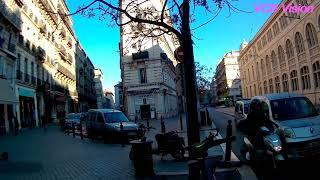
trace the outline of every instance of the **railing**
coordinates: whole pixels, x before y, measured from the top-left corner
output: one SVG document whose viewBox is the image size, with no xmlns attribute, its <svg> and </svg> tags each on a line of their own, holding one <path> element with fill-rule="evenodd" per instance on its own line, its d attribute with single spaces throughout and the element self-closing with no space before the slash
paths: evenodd
<svg viewBox="0 0 320 180">
<path fill-rule="evenodd" d="M 43 63 L 44 62 L 46 58 L 46 54 L 45 50 L 40 47 L 38 47 L 37 52 L 37 57 L 39 61 L 39 62 Z"/>
<path fill-rule="evenodd" d="M 16 53 L 16 45 L 12 43 L 9 43 L 8 48 L 9 51 L 13 53 Z"/>
<path fill-rule="evenodd" d="M 65 93 L 65 88 L 59 85 L 55 85 L 54 88 L 54 90 L 62 93 Z"/>
</svg>

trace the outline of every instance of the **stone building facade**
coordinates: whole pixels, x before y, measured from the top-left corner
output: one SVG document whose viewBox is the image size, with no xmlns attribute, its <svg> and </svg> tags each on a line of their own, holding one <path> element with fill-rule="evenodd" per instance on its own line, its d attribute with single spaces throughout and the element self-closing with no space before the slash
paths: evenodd
<svg viewBox="0 0 320 180">
<path fill-rule="evenodd" d="M 177 63 L 174 57 L 174 51 L 178 45 L 176 38 L 172 35 L 166 34 L 155 37 L 147 37 L 138 33 L 151 28 L 151 25 L 134 23 L 130 23 L 120 28 L 121 36 L 119 48 L 120 48 L 121 73 L 123 86 L 124 109 L 130 119 L 135 119 L 135 117 L 142 118 L 146 115 L 148 118 L 157 119 L 171 117 L 177 115 L 178 111 L 177 105 L 178 101 L 176 90 L 176 72 L 175 67 Z M 154 8 L 159 10 L 163 4 L 161 1 L 148 1 L 140 5 L 140 9 L 149 8 Z M 120 2 L 120 7 L 124 7 L 129 3 L 125 0 Z M 121 16 L 121 22 L 127 22 L 128 18 L 123 14 Z M 166 12 L 166 22 L 170 23 L 170 16 Z M 152 32 L 156 34 L 162 33 L 156 30 Z M 139 12 L 131 12 L 133 14 Z M 145 14 L 141 13 L 139 16 Z M 158 11 L 152 11 L 155 13 Z"/>
<path fill-rule="evenodd" d="M 225 98 L 230 98 L 230 100 L 234 101 L 238 98 L 241 97 L 241 92 L 240 88 L 236 84 L 237 80 L 241 79 L 240 78 L 240 74 L 239 67 L 238 63 L 239 51 L 231 51 L 227 53 L 226 53 L 216 68 L 215 78 L 214 78 L 216 86 L 215 90 L 217 95 L 218 100 L 220 100 L 220 101 Z"/>
<path fill-rule="evenodd" d="M 64 113 L 79 112 L 79 103 L 76 82 L 76 54 L 78 51 L 78 41 L 72 27 L 72 20 L 70 16 L 65 16 L 65 14 L 69 14 L 69 10 L 64 0 L 35 0 L 31 1 L 13 0 L 0 0 L 0 7 L 1 10 L 0 37 L 1 53 L 5 52 L 10 55 L 4 55 L 6 62 L 3 67 L 6 69 L 5 78 L 8 82 L 18 102 L 8 107 L 6 104 L 3 108 L 11 111 L 4 116 L 10 121 L 6 125 L 6 131 L 10 131 L 14 120 L 13 116 L 17 116 L 17 122 L 20 128 L 26 128 L 40 125 L 42 117 L 46 117 L 49 122 L 55 121 L 61 117 Z M 7 91 L 4 89 L 0 89 L 1 93 Z M 2 60 L 0 60 L 0 68 L 1 66 Z"/>
<path fill-rule="evenodd" d="M 315 0 L 290 0 L 282 2 L 306 5 L 311 5 L 315 7 L 314 12 L 297 14 L 298 13 L 284 13 L 281 8 L 276 12 L 267 20 L 259 31 L 249 43 L 242 43 L 239 61 L 243 95 L 248 98 L 258 95 L 271 93 L 288 92 L 301 93 L 307 96 L 314 104 L 319 104 L 320 100 L 320 49 L 319 45 L 320 35 L 320 2 Z"/>
</svg>

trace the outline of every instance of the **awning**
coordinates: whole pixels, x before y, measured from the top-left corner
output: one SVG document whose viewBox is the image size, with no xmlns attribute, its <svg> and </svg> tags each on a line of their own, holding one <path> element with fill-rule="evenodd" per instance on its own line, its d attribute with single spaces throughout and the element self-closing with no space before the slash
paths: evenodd
<svg viewBox="0 0 320 180">
<path fill-rule="evenodd" d="M 19 102 L 12 89 L 10 86 L 9 82 L 5 79 L 0 79 L 0 104 L 18 104 Z"/>
</svg>

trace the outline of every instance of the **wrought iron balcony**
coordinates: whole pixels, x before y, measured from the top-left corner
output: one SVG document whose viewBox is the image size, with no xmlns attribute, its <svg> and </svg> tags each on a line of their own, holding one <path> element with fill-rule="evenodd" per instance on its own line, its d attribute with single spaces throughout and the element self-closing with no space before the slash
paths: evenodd
<svg viewBox="0 0 320 180">
<path fill-rule="evenodd" d="M 11 52 L 15 54 L 16 52 L 16 45 L 12 43 L 11 42 L 8 46 L 8 50 Z"/>
<path fill-rule="evenodd" d="M 45 50 L 40 47 L 38 47 L 37 50 L 37 58 L 42 64 L 46 59 L 46 54 Z"/>
</svg>

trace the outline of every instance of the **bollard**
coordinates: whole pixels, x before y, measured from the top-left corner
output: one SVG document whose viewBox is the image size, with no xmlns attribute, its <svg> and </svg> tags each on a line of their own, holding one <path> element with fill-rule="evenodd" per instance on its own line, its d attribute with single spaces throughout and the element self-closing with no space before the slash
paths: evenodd
<svg viewBox="0 0 320 180">
<path fill-rule="evenodd" d="M 150 126 L 149 121 L 149 117 L 147 120 L 147 127 L 149 128 Z M 149 131 L 149 129 L 147 130 Z"/>
<path fill-rule="evenodd" d="M 120 123 L 120 132 L 121 136 L 120 134 L 121 138 L 121 146 L 124 147 L 125 147 L 125 146 L 124 142 L 125 138 L 124 134 L 122 120 Z"/>
<path fill-rule="evenodd" d="M 80 130 L 80 135 L 82 141 L 83 139 L 83 133 L 82 124 L 81 122 L 79 126 Z"/>
<path fill-rule="evenodd" d="M 165 131 L 165 124 L 163 120 L 163 117 L 161 115 L 161 132 L 164 133 L 165 133 L 166 129 Z"/>
<path fill-rule="evenodd" d="M 75 126 L 73 122 L 72 123 L 72 128 L 73 138 L 75 138 Z"/>
<path fill-rule="evenodd" d="M 230 161 L 231 157 L 232 141 L 230 140 L 229 139 L 226 143 L 226 148 L 225 161 Z M 231 138 L 232 136 L 232 122 L 230 119 L 228 122 L 227 129 L 227 133 L 226 137 L 227 136 L 226 138 Z"/>
<path fill-rule="evenodd" d="M 182 116 L 180 114 L 180 128 L 182 132 L 183 130 L 183 125 Z"/>
</svg>

